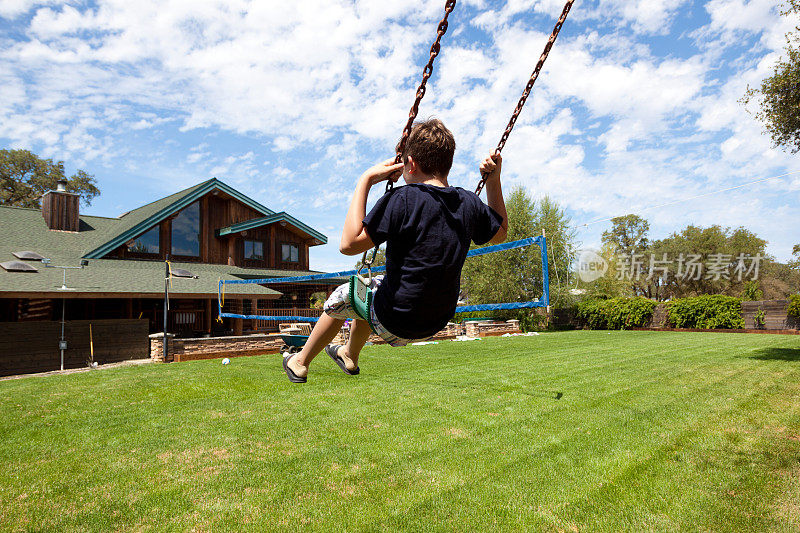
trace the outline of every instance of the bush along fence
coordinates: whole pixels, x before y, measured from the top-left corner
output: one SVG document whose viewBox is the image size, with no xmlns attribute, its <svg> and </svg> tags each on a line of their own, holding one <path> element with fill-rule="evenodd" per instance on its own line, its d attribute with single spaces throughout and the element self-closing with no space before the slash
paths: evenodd
<svg viewBox="0 0 800 533">
<path fill-rule="evenodd" d="M 704 295 L 701 296 L 677 299 L 668 303 L 667 323 L 669 327 L 697 329 L 744 329 L 745 323 L 742 314 L 742 298 L 718 295 Z"/>
<path fill-rule="evenodd" d="M 577 317 L 591 329 L 630 329 L 634 327 L 645 327 L 651 320 L 658 302 L 641 297 L 635 298 L 617 298 L 601 300 L 585 300 L 578 304 Z"/>
<path fill-rule="evenodd" d="M 795 321 L 800 323 L 800 294 L 796 295 L 792 295 L 787 306 L 787 315 Z"/>
<path fill-rule="evenodd" d="M 556 316 L 569 317 L 569 325 L 593 329 L 623 329 L 642 328 L 661 329 L 665 328 L 715 330 L 746 330 L 756 329 L 776 331 L 800 330 L 800 295 L 792 296 L 790 300 L 744 301 L 740 298 L 720 295 L 704 295 L 660 303 L 644 298 L 591 299 L 580 302 L 574 309 L 554 310 L 554 321 Z"/>
</svg>

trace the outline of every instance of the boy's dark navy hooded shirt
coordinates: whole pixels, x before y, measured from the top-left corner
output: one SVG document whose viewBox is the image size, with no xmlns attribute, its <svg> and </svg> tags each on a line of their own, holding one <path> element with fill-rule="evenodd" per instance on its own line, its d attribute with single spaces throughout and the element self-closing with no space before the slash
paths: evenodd
<svg viewBox="0 0 800 533">
<path fill-rule="evenodd" d="M 423 184 L 410 184 L 390 191 L 381 198 L 363 221 L 367 233 L 376 245 L 386 242 L 386 276 L 374 296 L 374 305 L 377 318 L 390 332 L 402 338 L 415 339 L 428 337 L 443 329 L 454 314 L 460 289 L 460 275 L 471 241 L 481 245 L 492 239 L 501 226 L 502 217 L 482 201 L 476 194 L 457 187 L 439 187 Z"/>
</svg>

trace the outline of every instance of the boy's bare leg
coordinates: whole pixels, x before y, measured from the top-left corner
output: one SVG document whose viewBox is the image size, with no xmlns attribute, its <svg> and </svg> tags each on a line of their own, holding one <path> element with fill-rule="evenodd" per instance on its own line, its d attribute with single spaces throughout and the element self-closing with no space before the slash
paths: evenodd
<svg viewBox="0 0 800 533">
<path fill-rule="evenodd" d="M 344 320 L 332 318 L 328 314 L 323 312 L 320 318 L 314 327 L 307 341 L 302 350 L 292 357 L 288 363 L 289 368 L 299 377 L 306 377 L 310 363 L 323 348 L 327 346 L 340 330 Z"/>
<path fill-rule="evenodd" d="M 358 360 L 360 352 L 367 340 L 371 332 L 369 325 L 366 321 L 360 320 L 354 320 L 351 326 L 350 335 L 346 345 L 339 347 L 338 354 L 343 359 L 348 370 L 355 370 L 358 366 Z"/>
</svg>

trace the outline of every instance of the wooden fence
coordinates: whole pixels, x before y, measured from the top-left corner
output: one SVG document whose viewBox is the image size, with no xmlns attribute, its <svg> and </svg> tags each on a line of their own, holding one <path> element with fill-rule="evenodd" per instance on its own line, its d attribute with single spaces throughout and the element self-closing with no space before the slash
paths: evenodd
<svg viewBox="0 0 800 533">
<path fill-rule="evenodd" d="M 65 354 L 65 368 L 85 367 L 90 360 L 90 323 L 95 362 L 102 364 L 149 357 L 148 320 L 130 319 L 110 320 L 67 321 L 65 325 L 65 336 L 67 343 Z M 61 337 L 61 323 L 54 321 L 41 321 L 37 322 L 0 322 L 0 376 L 56 370 L 60 368 L 59 341 Z"/>
<path fill-rule="evenodd" d="M 745 321 L 745 329 L 783 330 L 800 329 L 800 321 L 787 315 L 788 300 L 766 300 L 762 301 L 746 301 L 742 303 L 742 315 Z M 756 324 L 756 316 L 760 310 L 763 320 L 763 324 Z"/>
</svg>

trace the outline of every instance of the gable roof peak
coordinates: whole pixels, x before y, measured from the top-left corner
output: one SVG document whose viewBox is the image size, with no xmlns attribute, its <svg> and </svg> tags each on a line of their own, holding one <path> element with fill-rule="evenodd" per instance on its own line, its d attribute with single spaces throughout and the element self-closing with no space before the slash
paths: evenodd
<svg viewBox="0 0 800 533">
<path fill-rule="evenodd" d="M 214 177 L 203 182 L 130 211 L 119 217 L 120 223 L 113 232 L 106 236 L 104 244 L 89 251 L 84 256 L 88 259 L 99 259 L 131 239 L 148 230 L 165 219 L 193 203 L 211 191 L 218 190 L 245 204 L 266 217 L 275 213 L 271 210 L 218 179 Z"/>
</svg>

